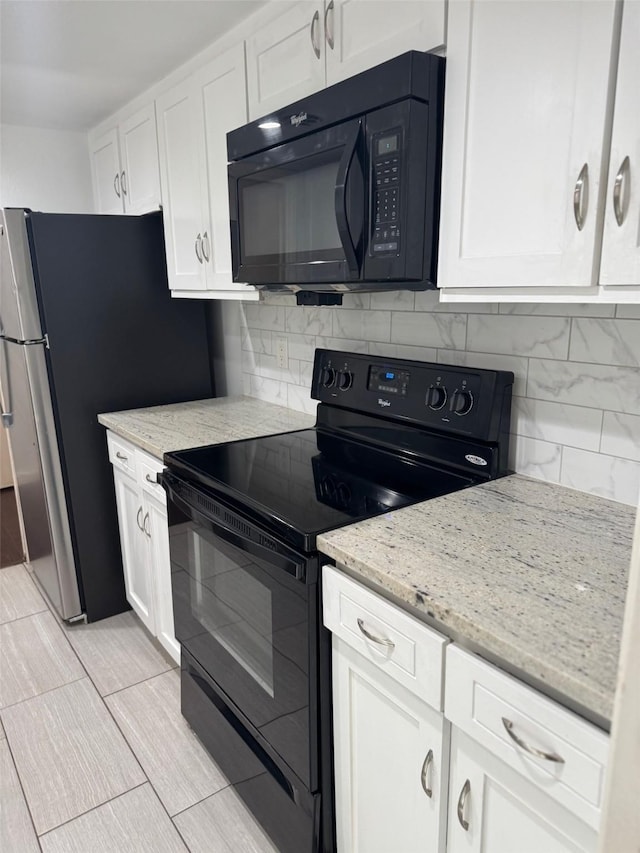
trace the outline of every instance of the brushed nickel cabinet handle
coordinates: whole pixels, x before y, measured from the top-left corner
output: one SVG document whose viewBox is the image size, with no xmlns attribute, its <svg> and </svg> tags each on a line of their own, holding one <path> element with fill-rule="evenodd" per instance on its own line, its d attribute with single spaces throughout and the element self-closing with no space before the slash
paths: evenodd
<svg viewBox="0 0 640 853">
<path fill-rule="evenodd" d="M 118 451 L 116 451 L 116 457 L 121 460 L 123 461 L 127 461 L 128 459 L 128 457 Z"/>
<path fill-rule="evenodd" d="M 198 260 L 201 264 L 203 263 L 202 248 L 202 238 L 199 232 L 195 241 L 195 252 Z"/>
<path fill-rule="evenodd" d="M 210 246 L 208 233 L 205 231 L 202 238 L 202 253 L 206 262 L 210 262 Z"/>
<path fill-rule="evenodd" d="M 432 787 L 429 778 L 429 772 L 433 763 L 433 750 L 429 749 L 422 766 L 421 775 L 421 783 L 424 791 L 428 798 L 432 798 L 433 794 Z"/>
<path fill-rule="evenodd" d="M 628 193 L 624 201 L 622 195 L 625 182 L 629 180 L 630 170 L 630 159 L 627 155 L 622 162 L 614 180 L 613 195 L 613 204 L 616 221 L 618 226 L 622 226 L 625 218 L 628 207 Z"/>
<path fill-rule="evenodd" d="M 127 196 L 128 192 L 126 184 L 126 178 L 124 169 L 121 173 L 121 183 L 122 193 Z"/>
<path fill-rule="evenodd" d="M 121 198 L 120 187 L 120 176 L 117 172 L 114 178 L 114 190 L 118 198 Z"/>
<path fill-rule="evenodd" d="M 471 790 L 470 780 L 467 778 L 460 793 L 457 805 L 457 816 L 460 824 L 465 831 L 468 831 L 469 827 L 469 822 L 465 819 L 464 814 L 466 803 Z"/>
<path fill-rule="evenodd" d="M 146 472 L 145 477 L 146 481 L 154 485 L 159 485 L 157 479 L 158 478 L 154 478 L 147 473 Z"/>
<path fill-rule="evenodd" d="M 529 745 L 514 733 L 513 728 L 513 722 L 502 716 L 502 722 L 505 729 L 512 740 L 521 748 L 525 751 L 537 757 L 550 761 L 558 763 L 565 763 L 564 759 L 556 753 L 552 752 L 546 752 L 535 748 Z"/>
<path fill-rule="evenodd" d="M 321 59 L 320 58 L 321 53 L 317 38 L 317 27 L 319 23 L 319 12 L 320 11 L 316 10 L 313 16 L 311 24 L 310 33 L 311 41 L 313 49 L 317 59 Z"/>
<path fill-rule="evenodd" d="M 387 638 L 379 637 L 370 633 L 364 626 L 364 622 L 361 618 L 357 618 L 357 625 L 364 636 L 371 641 L 391 649 L 395 648 L 395 643 L 391 640 Z"/>
<path fill-rule="evenodd" d="M 580 172 L 574 188 L 573 201 L 574 215 L 577 227 L 580 232 L 583 228 L 585 223 L 588 207 L 588 164 L 585 163 Z"/>
<path fill-rule="evenodd" d="M 143 530 L 145 534 L 146 534 L 148 538 L 151 538 L 151 534 L 149 528 L 148 530 L 149 516 L 149 512 L 147 512 L 144 517 L 143 522 Z"/>
<path fill-rule="evenodd" d="M 138 526 L 140 530 L 144 532 L 144 529 L 140 520 L 140 517 L 142 513 L 142 507 L 141 505 L 138 509 L 136 517 L 136 521 Z"/>
<path fill-rule="evenodd" d="M 335 15 L 334 0 L 330 0 L 330 1 L 326 8 L 324 16 L 324 21 L 325 39 L 331 50 L 334 50 L 335 42 L 335 36 L 334 27 Z M 331 12 L 331 29 L 329 29 L 328 18 Z"/>
</svg>

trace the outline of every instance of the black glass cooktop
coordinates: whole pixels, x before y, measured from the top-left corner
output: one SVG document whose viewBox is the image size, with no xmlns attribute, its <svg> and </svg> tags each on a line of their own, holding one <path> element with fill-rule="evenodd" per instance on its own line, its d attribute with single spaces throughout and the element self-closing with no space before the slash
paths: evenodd
<svg viewBox="0 0 640 853">
<path fill-rule="evenodd" d="M 298 431 L 169 453 L 165 455 L 165 462 L 173 472 L 194 483 L 198 483 L 273 530 L 295 546 L 307 551 L 314 550 L 316 536 L 323 532 L 394 509 L 449 493 L 473 484 L 474 479 L 419 462 L 404 456 L 314 429 Z"/>
</svg>

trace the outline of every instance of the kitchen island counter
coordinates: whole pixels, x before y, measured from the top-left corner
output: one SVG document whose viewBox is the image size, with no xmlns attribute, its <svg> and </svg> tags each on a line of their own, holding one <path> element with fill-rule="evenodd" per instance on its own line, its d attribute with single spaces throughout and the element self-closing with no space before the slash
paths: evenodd
<svg viewBox="0 0 640 853">
<path fill-rule="evenodd" d="M 406 607 L 454 639 L 606 728 L 611 721 L 635 513 L 632 507 L 542 481 L 512 475 L 321 535 L 318 547 L 356 578 Z"/>
<path fill-rule="evenodd" d="M 315 424 L 315 416 L 302 413 L 253 398 L 239 396 L 214 398 L 118 412 L 99 414 L 98 419 L 101 424 L 113 432 L 161 460 L 166 452 L 308 428 Z"/>
</svg>

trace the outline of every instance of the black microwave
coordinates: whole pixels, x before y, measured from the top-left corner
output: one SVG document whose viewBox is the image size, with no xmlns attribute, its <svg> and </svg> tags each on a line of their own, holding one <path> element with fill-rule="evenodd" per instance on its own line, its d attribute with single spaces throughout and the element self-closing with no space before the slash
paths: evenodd
<svg viewBox="0 0 640 853">
<path fill-rule="evenodd" d="M 444 58 L 413 50 L 227 134 L 231 240 L 234 281 L 269 289 L 297 291 L 301 303 L 306 293 L 411 289 L 424 290 L 436 285 L 444 84 Z"/>
</svg>

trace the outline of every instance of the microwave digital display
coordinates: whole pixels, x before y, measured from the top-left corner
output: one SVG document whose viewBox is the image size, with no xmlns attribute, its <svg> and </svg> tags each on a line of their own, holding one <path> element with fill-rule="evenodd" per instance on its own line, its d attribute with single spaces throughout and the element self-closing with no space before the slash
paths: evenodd
<svg viewBox="0 0 640 853">
<path fill-rule="evenodd" d="M 394 135 L 382 137 L 377 140 L 377 147 L 376 156 L 382 156 L 386 154 L 394 152 L 398 150 L 398 135 L 394 133 Z"/>
</svg>

